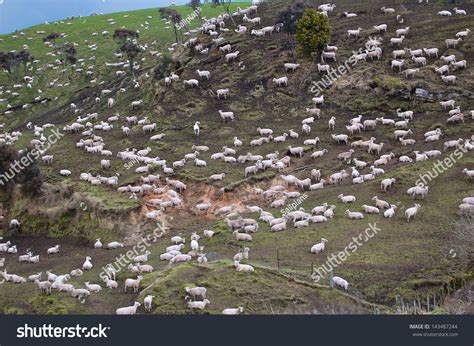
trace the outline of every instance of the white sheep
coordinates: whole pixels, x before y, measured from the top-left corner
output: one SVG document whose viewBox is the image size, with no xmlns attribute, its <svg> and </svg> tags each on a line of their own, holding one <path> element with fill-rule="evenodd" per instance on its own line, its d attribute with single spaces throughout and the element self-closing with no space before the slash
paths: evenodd
<svg viewBox="0 0 474 346">
<path fill-rule="evenodd" d="M 131 306 L 119 308 L 116 310 L 116 314 L 119 315 L 135 315 L 138 307 L 142 305 L 138 302 L 135 302 L 133 306 Z"/>
<path fill-rule="evenodd" d="M 52 254 L 56 254 L 59 253 L 59 249 L 60 245 L 55 245 L 55 246 L 48 249 L 47 252 L 48 255 Z"/>
<path fill-rule="evenodd" d="M 125 280 L 124 286 L 124 290 L 125 294 L 127 292 L 127 288 L 132 288 L 133 290 L 133 292 L 137 293 L 139 289 L 140 283 L 143 278 L 142 276 L 137 276 L 137 279 L 133 279 L 129 278 Z"/>
<path fill-rule="evenodd" d="M 411 218 L 413 218 L 415 217 L 417 213 L 419 208 L 421 208 L 422 207 L 418 204 L 415 204 L 413 207 L 409 208 L 405 211 L 405 214 L 407 218 L 407 222 L 409 222 Z"/>
<path fill-rule="evenodd" d="M 222 314 L 225 315 L 238 315 L 243 312 L 243 307 L 240 307 L 240 306 L 236 308 L 227 308 L 222 311 Z"/>
<path fill-rule="evenodd" d="M 310 252 L 311 253 L 316 254 L 324 251 L 325 249 L 325 243 L 329 241 L 328 240 L 324 238 L 321 238 L 321 242 L 319 243 L 317 243 L 311 247 Z"/>
<path fill-rule="evenodd" d="M 254 267 L 250 265 L 246 264 L 241 264 L 240 262 L 236 261 L 234 261 L 234 266 L 238 272 L 242 271 L 246 272 L 250 271 L 252 272 L 254 271 Z"/>
<path fill-rule="evenodd" d="M 333 283 L 337 286 L 339 286 L 345 290 L 347 290 L 349 285 L 349 283 L 344 279 L 340 277 L 336 276 L 335 275 L 332 279 Z"/>
<path fill-rule="evenodd" d="M 144 307 L 147 312 L 151 312 L 152 309 L 153 299 L 156 297 L 152 295 L 148 295 L 144 298 L 143 303 Z"/>
</svg>

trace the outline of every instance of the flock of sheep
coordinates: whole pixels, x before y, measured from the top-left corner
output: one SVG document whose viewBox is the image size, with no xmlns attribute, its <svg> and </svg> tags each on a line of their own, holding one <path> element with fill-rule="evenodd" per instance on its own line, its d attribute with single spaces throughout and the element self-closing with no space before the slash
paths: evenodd
<svg viewBox="0 0 474 346">
<path fill-rule="evenodd" d="M 167 133 L 158 133 L 158 125 L 147 117 L 114 115 L 105 118 L 97 112 L 84 114 L 78 105 L 71 103 L 70 108 L 77 118 L 62 128 L 63 132 L 78 137 L 76 148 L 90 155 L 91 161 L 98 160 L 104 174 L 94 175 L 88 172 L 73 172 L 65 166 L 57 172 L 68 179 L 76 178 L 94 185 L 109 185 L 132 198 L 147 198 L 146 205 L 150 208 L 145 219 L 154 221 L 160 219 L 169 208 L 185 208 L 183 193 L 187 188 L 186 183 L 176 178 L 182 168 L 191 163 L 197 167 L 207 167 L 214 159 L 227 163 L 231 170 L 240 169 L 244 178 L 269 170 L 278 172 L 278 182 L 267 189 L 254 187 L 252 197 L 258 197 L 262 204 L 241 206 L 231 205 L 215 207 L 211 201 L 202 201 L 190 208 L 198 215 L 210 213 L 223 219 L 236 240 L 243 243 L 252 242 L 252 234 L 259 231 L 259 223 L 267 223 L 271 232 L 280 232 L 292 227 L 296 229 L 327 222 L 336 217 L 336 206 L 325 203 L 314 207 L 309 213 L 299 208 L 279 217 L 264 208 L 282 208 L 291 199 L 299 198 L 302 193 L 309 193 L 348 181 L 353 184 L 363 184 L 383 175 L 380 185 L 381 192 L 388 192 L 398 181 L 382 168 L 395 160 L 404 164 L 426 161 L 443 154 L 441 150 L 413 151 L 411 155 L 396 156 L 393 152 L 384 151 L 386 145 L 373 136 L 366 140 L 350 140 L 353 135 L 383 127 L 392 132 L 397 145 L 416 148 L 417 141 L 412 137 L 415 130 L 410 124 L 417 115 L 414 111 L 398 109 L 385 116 L 373 119 L 358 115 L 344 125 L 346 133 L 336 133 L 337 118 L 333 116 L 326 122 L 334 145 L 347 146 L 347 150 L 336 155 L 348 168 L 333 172 L 324 172 L 320 169 L 312 169 L 304 179 L 285 173 L 299 159 L 309 156 L 316 166 L 332 149 L 313 132 L 312 125 L 322 120 L 327 99 L 322 95 L 311 98 L 303 109 L 306 114 L 299 124 L 288 125 L 288 130 L 278 134 L 270 127 L 255 126 L 253 131 L 257 135 L 247 143 L 235 136 L 217 152 L 210 153 L 207 145 L 192 145 L 183 157 L 173 162 L 157 156 L 151 148 L 127 148 L 115 153 L 107 149 L 106 134 L 114 129 L 120 128 L 123 136 L 128 137 L 138 133 L 149 137 L 149 142 L 165 141 Z M 223 57 L 218 63 L 233 64 L 245 69 L 244 56 L 236 47 L 226 42 L 230 23 L 229 15 L 223 14 L 206 21 L 199 29 L 191 30 L 188 34 L 200 34 L 181 45 L 185 48 L 195 50 L 204 56 L 214 49 Z M 33 282 L 43 293 L 52 294 L 52 289 L 70 294 L 83 302 L 92 294 L 101 292 L 103 286 L 85 281 L 84 288 L 78 288 L 66 282 L 72 277 L 76 277 L 93 268 L 92 256 L 87 256 L 81 268 L 73 268 L 69 273 L 58 275 L 48 271 L 44 280 L 41 272 L 25 277 L 3 271 L 2 275 L 7 282 L 18 283 Z M 428 59 L 438 58 L 446 64 L 435 69 L 445 83 L 455 83 L 456 75 L 447 73 L 461 71 L 467 67 L 466 60 L 457 61 L 456 54 L 438 57 L 439 48 L 420 48 L 415 49 L 405 48 L 392 51 L 391 69 L 400 71 L 410 62 L 421 67 L 426 65 Z M 201 235 L 193 232 L 187 249 L 186 240 L 177 234 L 171 237 L 171 243 L 159 257 L 171 264 L 195 260 L 203 265 L 208 261 L 202 244 L 214 235 L 214 231 L 207 229 Z M 262 19 L 256 15 L 259 6 L 253 5 L 231 15 L 236 18 L 242 18 L 243 23 L 232 31 L 240 35 L 250 34 L 250 39 L 277 34 L 282 27 L 281 23 L 259 28 Z M 368 214 L 381 214 L 383 218 L 393 219 L 397 212 L 397 205 L 374 196 L 365 202 L 361 211 L 348 208 L 343 213 L 349 220 L 361 220 Z M 137 278 L 127 278 L 123 283 L 124 291 L 139 292 L 143 273 L 153 272 L 154 268 L 146 263 L 153 254 L 149 251 L 136 257 L 127 269 Z M 106 173 L 110 168 L 113 155 L 124 162 L 137 162 L 135 172 L 141 176 L 136 183 L 120 186 L 120 174 Z M 206 297 L 206 287 L 185 287 L 186 303 L 190 310 L 203 310 L 210 302 Z M 446 110 L 446 123 L 451 126 L 463 126 L 466 117 L 454 99 L 440 102 L 440 109 Z M 275 88 L 286 88 L 292 83 L 291 74 L 301 68 L 299 63 L 289 62 L 280 67 L 285 74 L 276 76 L 271 80 Z M 232 259 L 237 272 L 253 272 L 255 267 L 248 263 L 250 247 L 244 247 Z M 474 148 L 474 136 L 470 138 L 449 139 L 443 142 L 443 152 L 460 148 L 467 152 Z M 213 81 L 211 71 L 196 69 L 195 78 L 183 79 L 183 88 L 201 88 L 201 80 Z M 57 126 L 53 124 L 36 125 L 31 122 L 25 126 L 36 137 L 30 143 L 35 146 L 46 141 L 44 130 Z M 338 46 L 329 46 L 321 55 L 321 63 L 317 65 L 319 73 L 329 72 L 328 60 L 337 61 Z M 100 104 L 105 97 L 108 110 L 117 106 L 113 96 L 128 93 L 126 88 L 120 90 L 102 89 L 95 101 Z M 240 113 L 231 109 L 220 109 L 215 115 L 215 119 L 238 127 Z M 382 39 L 371 39 L 371 45 L 376 47 L 374 51 L 356 54 L 357 61 L 383 57 Z M 410 27 L 392 28 L 396 35 L 390 39 L 390 46 L 402 46 L 412 33 Z M 274 143 L 284 143 L 291 140 L 291 145 L 282 144 L 281 150 L 269 152 L 264 155 L 253 154 L 248 150 Z M 106 276 L 101 278 L 106 288 L 117 289 L 116 272 L 112 264 L 108 264 Z M 429 186 L 415 185 L 406 190 L 413 199 L 425 200 L 429 191 Z M 455 47 L 469 37 L 470 30 L 466 29 L 445 40 L 446 48 Z M 443 131 L 438 128 L 424 133 L 424 142 L 437 144 L 444 136 Z M 308 245 L 308 253 L 317 254 L 324 252 L 330 240 L 323 238 L 317 243 Z M 19 262 L 36 263 L 40 262 L 40 254 L 34 255 L 29 249 L 17 258 Z M 22 135 L 21 131 L 0 134 L 2 144 L 13 144 Z M 217 100 L 232 98 L 233 88 L 218 88 L 212 93 Z M 418 202 L 404 211 L 407 223 L 414 219 L 422 206 Z M 116 314 L 135 314 L 142 303 L 136 301 L 132 306 L 117 308 Z M 93 248 L 117 249 L 125 245 L 116 241 L 103 244 L 98 238 Z M 474 197 L 466 197 L 460 207 L 461 212 L 474 212 Z M 0 244 L 0 252 L 14 254 L 18 252 L 17 246 L 8 241 Z M 161 81 L 167 89 L 181 80 L 179 75 L 172 73 Z M 192 128 L 196 138 L 201 137 L 203 120 L 193 120 Z M 358 200 L 354 195 L 339 194 L 337 198 L 348 206 Z M 210 183 L 225 180 L 226 172 L 214 172 L 207 178 Z M 317 9 L 329 17 L 337 6 L 325 3 Z M 347 280 L 336 276 L 332 279 L 335 285 L 347 291 L 349 284 Z M 154 295 L 147 295 L 142 302 L 146 311 L 152 311 Z M 118 76 L 123 74 L 128 62 L 106 64 L 110 67 L 121 68 L 114 73 Z M 359 28 L 346 31 L 349 39 L 360 37 L 364 29 Z M 130 103 L 131 110 L 141 110 L 147 105 L 140 99 Z M 54 155 L 44 153 L 41 158 L 45 165 L 53 165 Z M 57 245 L 46 250 L 46 256 L 58 256 L 61 248 Z M 365 161 L 357 157 L 360 149 L 373 156 L 371 161 Z M 140 88 L 140 81 L 148 80 L 151 76 L 144 72 L 134 83 L 134 88 Z M 223 309 L 222 314 L 240 314 L 243 307 Z M 406 78 L 414 77 L 420 68 L 403 69 Z M 373 27 L 380 34 L 388 32 L 388 25 L 383 23 Z M 383 15 L 391 16 L 396 12 L 393 8 L 381 7 Z M 212 36 L 212 44 L 206 48 L 201 35 Z M 470 180 L 474 179 L 474 171 L 467 168 L 462 171 Z M 144 45 L 143 50 L 156 57 L 161 54 Z M 27 76 L 24 80 L 30 88 L 36 77 Z M 9 226 L 20 229 L 20 221 L 12 219 Z M 93 76 L 94 66 L 93 63 L 84 69 Z M 465 11 L 455 8 L 454 15 L 466 15 Z M 344 12 L 346 18 L 357 17 L 356 13 Z M 440 11 L 439 16 L 453 15 L 450 11 Z M 241 216 L 242 213 L 255 214 L 254 218 Z M 173 44 L 169 50 L 177 50 L 179 45 Z M 85 60 L 80 58 L 77 62 L 84 66 Z M 474 111 L 470 110 L 470 118 L 474 119 Z M 137 62 L 134 70 L 141 71 Z M 402 23 L 404 19 L 398 16 L 398 22 Z M 56 80 L 50 85 L 59 86 Z"/>
</svg>

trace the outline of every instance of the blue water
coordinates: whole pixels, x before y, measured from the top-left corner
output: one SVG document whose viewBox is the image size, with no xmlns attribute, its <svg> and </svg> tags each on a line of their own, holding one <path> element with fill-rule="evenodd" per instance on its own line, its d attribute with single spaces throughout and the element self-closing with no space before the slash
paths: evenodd
<svg viewBox="0 0 474 346">
<path fill-rule="evenodd" d="M 107 13 L 168 6 L 173 3 L 177 5 L 182 5 L 190 1 L 182 0 L 84 0 L 0 0 L 0 34 L 4 34 L 12 32 L 17 29 L 23 29 L 35 25 L 44 23 L 46 21 L 50 22 L 68 17 L 81 15 L 86 16 L 94 12 L 99 13 Z"/>
</svg>

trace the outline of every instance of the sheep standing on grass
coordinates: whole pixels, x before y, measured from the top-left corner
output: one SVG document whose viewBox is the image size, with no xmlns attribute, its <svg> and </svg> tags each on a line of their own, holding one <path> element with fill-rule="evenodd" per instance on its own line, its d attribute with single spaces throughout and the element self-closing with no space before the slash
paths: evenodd
<svg viewBox="0 0 474 346">
<path fill-rule="evenodd" d="M 415 204 L 413 207 L 409 208 L 405 211 L 405 214 L 407 218 L 407 222 L 409 222 L 411 218 L 413 218 L 415 217 L 417 213 L 419 208 L 421 208 L 421 205 L 419 204 Z"/>
<path fill-rule="evenodd" d="M 151 312 L 153 303 L 153 299 L 156 297 L 152 295 L 147 295 L 144 299 L 143 303 L 144 307 L 147 312 Z"/>
<path fill-rule="evenodd" d="M 134 293 L 137 293 L 139 289 L 140 283 L 143 278 L 142 276 L 137 276 L 137 279 L 132 279 L 130 278 L 125 280 L 124 289 L 125 294 L 127 292 L 127 288 L 132 288 Z"/>
</svg>

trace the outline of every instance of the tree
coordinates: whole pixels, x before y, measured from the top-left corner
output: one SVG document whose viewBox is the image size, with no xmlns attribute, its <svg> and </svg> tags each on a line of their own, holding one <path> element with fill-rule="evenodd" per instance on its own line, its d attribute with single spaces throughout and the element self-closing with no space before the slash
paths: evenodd
<svg viewBox="0 0 474 346">
<path fill-rule="evenodd" d="M 0 148 L 0 188 L 7 192 L 11 191 L 15 184 L 14 177 L 14 173 L 11 172 L 11 168 L 14 163 L 18 158 L 18 153 L 12 146 L 8 145 L 1 145 Z M 12 177 L 9 176 L 12 175 Z"/>
<path fill-rule="evenodd" d="M 320 53 L 330 41 L 330 30 L 329 21 L 327 17 L 313 9 L 308 9 L 297 23 L 296 32 L 295 37 L 299 45 L 298 47 L 298 51 L 308 56 L 314 53 Z"/>
<path fill-rule="evenodd" d="M 200 0 L 191 0 L 189 4 L 187 5 L 191 7 L 192 7 L 193 10 L 197 10 L 200 7 L 201 3 L 200 5 Z"/>
<path fill-rule="evenodd" d="M 17 53 L 15 52 L 0 52 L 0 65 L 8 74 L 10 79 L 18 80 L 19 76 L 20 67 L 23 63 L 24 69 L 25 74 L 26 72 L 27 64 L 35 59 L 27 52 L 23 50 Z"/>
<path fill-rule="evenodd" d="M 167 8 L 160 8 L 160 13 L 162 18 L 166 18 L 170 19 L 173 23 L 173 27 L 175 35 L 175 40 L 177 44 L 179 42 L 178 35 L 178 27 L 182 19 L 181 15 L 175 10 Z"/>
<path fill-rule="evenodd" d="M 65 76 L 67 81 L 68 79 L 67 69 L 66 65 L 69 64 L 72 70 L 74 65 L 77 61 L 76 55 L 77 51 L 73 43 L 66 43 L 62 48 L 62 52 L 64 56 L 63 58 L 63 62 L 65 67 Z"/>
<path fill-rule="evenodd" d="M 21 183 L 20 190 L 23 194 L 34 196 L 38 195 L 41 191 L 41 188 L 43 184 L 43 177 L 40 170 L 35 160 L 28 165 L 24 167 L 17 180 L 20 185 Z M 29 153 L 31 149 L 27 149 L 22 155 L 22 157 L 28 157 L 28 153 Z"/>
<path fill-rule="evenodd" d="M 55 46 L 55 42 L 57 38 L 58 39 L 61 35 L 58 33 L 54 32 L 50 34 L 44 38 L 43 39 L 44 42 L 48 41 L 52 41 Z"/>
<path fill-rule="evenodd" d="M 295 55 L 296 43 L 294 37 L 296 31 L 296 27 L 299 20 L 300 20 L 307 8 L 311 8 L 315 6 L 314 5 L 303 0 L 298 0 L 294 2 L 294 3 L 287 7 L 287 9 L 279 14 L 277 22 L 283 24 L 282 31 L 287 33 L 287 40 L 285 44 L 285 48 L 287 48 L 291 51 L 294 62 L 296 59 L 296 53 Z"/>
<path fill-rule="evenodd" d="M 131 72 L 135 79 L 135 75 L 133 67 L 134 65 L 134 61 L 141 51 L 141 50 L 136 41 L 140 35 L 135 31 L 127 29 L 116 29 L 114 32 L 113 38 L 118 42 L 120 51 L 126 54 L 128 58 Z"/>
<path fill-rule="evenodd" d="M 223 7 L 226 14 L 230 16 L 229 17 L 232 21 L 235 27 L 235 23 L 233 17 L 230 12 L 230 8 L 232 1 L 233 0 L 219 0 L 220 3 Z"/>
<path fill-rule="evenodd" d="M 277 22 L 283 24 L 282 30 L 289 35 L 294 35 L 296 32 L 296 26 L 298 22 L 306 11 L 306 9 L 314 7 L 311 3 L 308 3 L 303 0 L 297 0 L 284 11 L 279 14 Z"/>
</svg>

